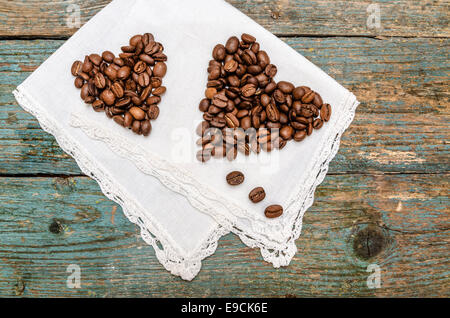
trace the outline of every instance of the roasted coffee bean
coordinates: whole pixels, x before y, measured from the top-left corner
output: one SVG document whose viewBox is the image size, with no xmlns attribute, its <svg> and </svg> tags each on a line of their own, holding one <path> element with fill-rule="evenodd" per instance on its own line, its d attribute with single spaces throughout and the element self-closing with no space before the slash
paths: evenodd
<svg viewBox="0 0 450 318">
<path fill-rule="evenodd" d="M 241 37 L 242 41 L 248 44 L 251 44 L 255 42 L 256 40 L 256 38 L 251 35 L 244 33 Z"/>
<path fill-rule="evenodd" d="M 302 131 L 297 131 L 294 135 L 294 140 L 297 142 L 299 142 L 305 139 L 307 135 L 306 131 L 304 130 L 300 130 Z"/>
<path fill-rule="evenodd" d="M 293 84 L 285 81 L 280 81 L 277 86 L 279 90 L 280 90 L 285 94 L 289 94 L 293 92 L 294 88 L 295 88 Z"/>
<path fill-rule="evenodd" d="M 156 120 L 158 118 L 160 111 L 158 106 L 156 105 L 150 105 L 147 114 L 150 120 Z"/>
<path fill-rule="evenodd" d="M 328 104 L 323 104 L 323 105 L 320 111 L 320 118 L 325 122 L 329 121 L 329 120 L 331 116 L 331 106 Z"/>
<path fill-rule="evenodd" d="M 265 69 L 265 74 L 271 78 L 273 78 L 277 73 L 277 68 L 276 66 L 272 64 L 268 64 Z"/>
<path fill-rule="evenodd" d="M 308 91 L 310 92 L 307 92 L 303 95 L 301 99 L 302 103 L 308 104 L 309 103 L 313 101 L 315 96 L 315 93 L 312 91 Z"/>
<path fill-rule="evenodd" d="M 228 184 L 234 186 L 239 185 L 243 183 L 245 178 L 243 173 L 239 171 L 233 171 L 226 176 L 226 180 Z"/>
<path fill-rule="evenodd" d="M 278 109 L 274 103 L 270 103 L 266 108 L 266 111 L 267 117 L 271 122 L 275 122 L 279 121 L 280 117 L 280 114 Z"/>
<path fill-rule="evenodd" d="M 319 118 L 318 118 L 314 120 L 313 124 L 313 128 L 316 129 L 320 129 L 323 125 L 323 121 Z"/>
<path fill-rule="evenodd" d="M 74 82 L 75 87 L 80 89 L 83 85 L 84 84 L 84 80 L 82 78 L 78 77 L 77 77 Z"/>
<path fill-rule="evenodd" d="M 265 190 L 261 187 L 258 187 L 254 189 L 249 193 L 249 199 L 254 203 L 258 203 L 262 201 L 266 196 Z"/>
<path fill-rule="evenodd" d="M 227 61 L 224 66 L 224 70 L 229 73 L 237 72 L 236 71 L 237 69 L 239 64 L 236 60 L 232 59 L 228 61 Z"/>
<path fill-rule="evenodd" d="M 71 72 L 73 76 L 79 76 L 82 71 L 82 67 L 83 63 L 80 61 L 75 61 L 72 66 L 71 68 Z"/>
<path fill-rule="evenodd" d="M 280 135 L 283 139 L 287 140 L 291 139 L 294 132 L 293 128 L 290 126 L 286 126 L 280 129 Z"/>
<path fill-rule="evenodd" d="M 129 66 L 124 66 L 120 68 L 117 73 L 118 78 L 123 80 L 127 79 L 130 75 L 131 74 L 131 70 Z"/>
<path fill-rule="evenodd" d="M 161 86 L 152 91 L 152 94 L 158 96 L 159 96 L 163 95 L 166 91 L 166 87 L 165 86 Z"/>
<path fill-rule="evenodd" d="M 103 60 L 101 56 L 97 54 L 90 54 L 89 57 L 89 59 L 94 65 L 99 66 Z"/>
<path fill-rule="evenodd" d="M 234 54 L 237 50 L 239 46 L 239 40 L 237 37 L 233 36 L 231 37 L 230 37 L 226 43 L 225 47 L 228 54 Z"/>
<path fill-rule="evenodd" d="M 256 92 L 256 86 L 253 84 L 246 84 L 241 88 L 241 92 L 242 96 L 247 97 L 253 96 Z"/>
<path fill-rule="evenodd" d="M 110 106 L 114 104 L 115 100 L 115 96 L 111 90 L 107 89 L 105 89 L 100 95 L 100 99 L 104 101 L 106 105 Z"/>
<path fill-rule="evenodd" d="M 144 120 L 143 122 L 142 120 L 141 126 L 140 128 L 142 133 L 144 136 L 148 136 L 150 133 L 152 128 L 151 124 L 149 120 Z"/>
<path fill-rule="evenodd" d="M 204 100 L 203 98 L 199 104 L 199 110 L 202 112 L 206 112 L 208 109 L 210 105 L 210 100 L 206 98 L 204 98 Z"/>
<path fill-rule="evenodd" d="M 283 213 L 283 207 L 279 205 L 270 205 L 272 206 L 268 206 L 265 210 L 265 216 L 268 218 L 276 218 L 280 217 Z"/>
<path fill-rule="evenodd" d="M 161 78 L 165 76 L 166 74 L 167 69 L 167 65 L 163 62 L 157 62 L 154 67 L 153 70 L 153 75 L 157 77 L 161 77 Z"/>
<path fill-rule="evenodd" d="M 217 94 L 217 90 L 218 89 L 214 88 L 211 87 L 206 89 L 205 94 L 206 98 L 211 99 Z"/>
<path fill-rule="evenodd" d="M 198 160 L 202 162 L 207 162 L 211 157 L 212 156 L 211 151 L 205 150 L 201 149 L 203 150 L 199 150 L 196 155 L 197 159 Z"/>
<path fill-rule="evenodd" d="M 122 126 L 124 126 L 124 118 L 122 116 L 118 115 L 114 116 L 113 115 L 113 120 L 118 124 Z"/>
<path fill-rule="evenodd" d="M 219 44 L 215 46 L 213 52 L 213 58 L 217 61 L 222 61 L 225 59 L 226 51 L 224 46 L 220 44 Z"/>
<path fill-rule="evenodd" d="M 101 73 L 97 73 L 94 78 L 94 83 L 97 88 L 101 89 L 105 88 L 106 84 L 106 80 L 103 74 Z"/>
<path fill-rule="evenodd" d="M 141 134 L 141 122 L 137 120 L 133 121 L 131 128 L 133 132 L 137 134 Z"/>
<path fill-rule="evenodd" d="M 257 54 L 257 61 L 259 66 L 264 69 L 266 68 L 266 66 L 270 64 L 270 59 L 268 55 L 265 51 L 259 51 Z"/>
<path fill-rule="evenodd" d="M 240 123 L 238 119 L 235 115 L 231 113 L 226 113 L 224 117 L 226 121 L 227 126 L 230 128 L 235 128 L 239 127 L 239 123 Z"/>
</svg>

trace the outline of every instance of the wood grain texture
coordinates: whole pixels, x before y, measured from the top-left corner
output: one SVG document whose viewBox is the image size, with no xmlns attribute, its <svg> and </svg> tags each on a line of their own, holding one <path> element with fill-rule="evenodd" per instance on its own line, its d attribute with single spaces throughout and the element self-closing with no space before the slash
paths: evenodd
<svg viewBox="0 0 450 318">
<path fill-rule="evenodd" d="M 449 3 L 445 0 L 379 0 L 375 2 L 368 0 L 317 0 L 313 1 L 303 0 L 228 0 L 228 2 L 246 14 L 273 33 L 281 35 L 307 35 L 320 36 L 327 35 L 376 36 L 380 35 L 389 36 L 424 37 L 446 37 L 450 36 L 449 19 Z M 78 0 L 70 1 L 20 0 L 16 1 L 0 0 L 0 36 L 7 37 L 67 37 L 73 34 L 77 29 L 68 27 L 67 20 L 73 12 L 69 8 L 69 4 L 77 4 L 80 9 L 80 20 L 82 25 L 111 1 L 109 0 Z M 381 21 L 380 28 L 369 28 L 366 23 L 369 16 L 367 9 L 372 2 L 380 5 Z"/>
<path fill-rule="evenodd" d="M 221 239 L 216 253 L 204 261 L 202 270 L 193 282 L 186 282 L 169 274 L 156 260 L 153 250 L 140 239 L 138 228 L 125 219 L 119 207 L 113 217 L 114 204 L 104 197 L 95 182 L 85 177 L 65 178 L 0 178 L 0 294 L 4 296 L 153 296 L 264 296 L 425 296 L 450 296 L 449 260 L 450 224 L 447 175 L 432 175 L 328 176 L 317 191 L 315 205 L 306 213 L 302 234 L 297 244 L 299 250 L 289 267 L 276 270 L 263 261 L 258 251 L 245 246 L 232 234 Z M 81 289 L 71 289 L 66 286 L 67 277 L 66 268 L 70 263 L 81 266 Z M 378 264 L 381 268 L 381 289 L 369 289 L 366 284 L 368 274 L 366 270 L 369 264 Z M 372 250 L 379 246 L 379 253 L 367 259 L 357 251 L 366 240 L 370 240 Z M 56 220 L 61 223 L 62 233 L 54 234 L 48 228 Z"/>
<path fill-rule="evenodd" d="M 412 172 L 416 173 L 449 171 L 450 166 L 448 140 L 450 135 L 449 120 L 450 97 L 448 93 L 450 64 L 448 39 L 409 39 L 378 40 L 367 38 L 283 38 L 286 42 L 312 61 L 353 92 L 361 103 L 354 122 L 344 135 L 339 152 L 330 168 L 330 173 Z M 80 173 L 74 161 L 64 154 L 52 137 L 41 130 L 36 120 L 18 106 L 10 92 L 53 52 L 64 42 L 62 41 L 35 40 L 31 41 L 3 41 L 0 53 L 0 173 L 5 174 L 55 173 L 72 174 Z"/>
</svg>

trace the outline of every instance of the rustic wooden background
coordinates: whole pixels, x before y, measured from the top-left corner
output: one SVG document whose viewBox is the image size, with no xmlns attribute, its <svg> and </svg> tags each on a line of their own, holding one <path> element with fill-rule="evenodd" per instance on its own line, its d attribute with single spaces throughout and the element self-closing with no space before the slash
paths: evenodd
<svg viewBox="0 0 450 318">
<path fill-rule="evenodd" d="M 354 122 L 343 138 L 340 150 L 332 164 L 327 178 L 317 190 L 315 204 L 305 215 L 303 232 L 297 244 L 299 250 L 289 267 L 276 270 L 262 260 L 258 251 L 244 246 L 234 234 L 223 237 L 215 254 L 204 261 L 202 270 L 194 281 L 186 282 L 169 274 L 156 260 L 153 250 L 141 241 L 137 228 L 126 220 L 118 206 L 104 197 L 96 183 L 82 174 L 74 161 L 59 148 L 53 137 L 41 130 L 36 120 L 17 105 L 10 92 L 77 30 L 66 27 L 68 1 L 0 1 L 0 296 L 90 296 L 94 297 L 127 296 L 273 296 L 280 297 L 323 296 L 450 296 L 449 137 L 449 34 L 449 3 L 445 0 L 376 0 L 381 9 L 381 29 L 369 29 L 366 24 L 369 1 L 357 0 L 259 0 L 255 1 L 233 0 L 229 2 L 280 37 L 355 93 L 361 103 Z M 107 4 L 108 0 L 74 1 L 80 5 L 83 24 Z M 80 265 L 82 272 L 82 289 L 68 289 L 66 267 L 73 263 Z M 378 264 L 381 268 L 381 289 L 369 289 L 366 284 L 368 264 Z"/>
</svg>

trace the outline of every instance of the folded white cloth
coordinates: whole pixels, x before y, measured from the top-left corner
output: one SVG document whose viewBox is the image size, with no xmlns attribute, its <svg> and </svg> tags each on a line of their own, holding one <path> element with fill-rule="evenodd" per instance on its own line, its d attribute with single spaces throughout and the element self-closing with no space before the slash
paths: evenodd
<svg viewBox="0 0 450 318">
<path fill-rule="evenodd" d="M 236 233 L 246 245 L 260 248 L 264 259 L 272 263 L 276 267 L 288 265 L 296 251 L 295 240 L 300 234 L 302 216 L 312 203 L 315 188 L 324 178 L 330 161 L 337 152 L 341 136 L 352 120 L 358 103 L 352 94 L 283 42 L 222 0 L 167 1 L 145 0 L 115 0 L 84 26 L 22 84 L 14 92 L 20 104 L 37 117 L 44 128 L 55 136 L 62 147 L 76 158 L 83 171 L 97 180 L 107 196 L 121 204 L 130 220 L 140 225 L 145 239 L 157 249 L 158 258 L 168 270 L 186 279 L 192 279 L 200 269 L 201 260 L 214 252 L 219 237 L 228 231 Z M 197 104 L 203 97 L 207 79 L 206 70 L 214 45 L 245 32 L 254 35 L 278 69 L 276 80 L 290 81 L 297 85 L 305 85 L 320 93 L 324 101 L 331 104 L 333 113 L 329 122 L 300 143 L 289 142 L 283 150 L 246 157 L 241 155 L 233 162 L 213 159 L 203 164 L 196 160 L 195 128 L 202 118 Z M 132 35 L 150 32 L 164 45 L 168 60 L 168 71 L 164 80 L 167 91 L 160 104 L 161 112 L 159 118 L 153 122 L 153 133 L 147 139 L 120 127 L 101 113 L 95 113 L 81 101 L 70 71 L 71 63 L 87 54 L 107 50 L 117 53 Z M 245 183 L 237 187 L 230 187 L 225 181 L 225 175 L 234 170 L 245 172 Z M 248 192 L 256 186 L 263 186 L 268 196 L 262 203 L 254 204 L 249 201 Z M 270 204 L 281 204 L 285 212 L 279 219 L 266 219 L 263 209 Z"/>
</svg>

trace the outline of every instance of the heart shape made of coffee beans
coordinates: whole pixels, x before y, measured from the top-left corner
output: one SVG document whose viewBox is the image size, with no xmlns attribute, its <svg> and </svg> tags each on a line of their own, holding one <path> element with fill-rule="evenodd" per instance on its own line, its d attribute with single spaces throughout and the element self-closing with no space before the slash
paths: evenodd
<svg viewBox="0 0 450 318">
<path fill-rule="evenodd" d="M 202 162 L 206 162 L 212 157 L 221 158 L 225 157 L 231 161 L 236 158 L 238 152 L 248 155 L 253 152 L 257 154 L 262 150 L 269 152 L 275 149 L 282 149 L 289 140 L 300 142 L 313 133 L 314 129 L 320 129 L 325 122 L 329 121 L 331 114 L 331 106 L 323 102 L 320 94 L 305 86 L 295 87 L 292 83 L 285 81 L 276 82 L 274 78 L 277 73 L 277 67 L 272 64 L 267 53 L 260 49 L 260 44 L 256 42 L 256 38 L 248 34 L 242 34 L 240 41 L 236 36 L 230 37 L 225 45 L 219 44 L 214 47 L 208 69 L 208 81 L 204 99 L 199 103 L 199 109 L 203 114 L 203 120 L 197 128 L 196 132 L 200 137 L 196 142 L 201 148 L 197 153 L 197 159 Z"/>
<path fill-rule="evenodd" d="M 87 104 L 91 104 L 94 111 L 99 112 L 104 111 L 106 115 L 120 125 L 130 129 L 137 134 L 147 136 L 151 133 L 152 126 L 150 121 L 157 119 L 160 111 L 158 105 L 161 101 L 161 97 L 166 91 L 166 87 L 162 86 L 162 79 L 165 75 L 167 70 L 167 56 L 163 53 L 164 49 L 163 45 L 155 40 L 151 32 L 131 37 L 128 45 L 121 48 L 122 52 L 117 58 L 111 51 L 106 51 L 101 54 L 91 54 L 85 57 L 84 62 L 75 61 L 70 70 L 75 79 L 75 86 L 81 90 L 80 96 Z"/>
</svg>

